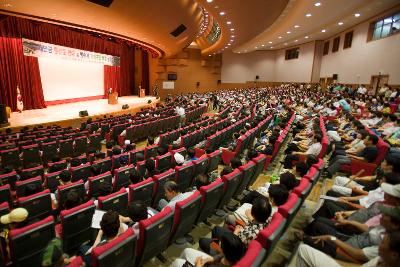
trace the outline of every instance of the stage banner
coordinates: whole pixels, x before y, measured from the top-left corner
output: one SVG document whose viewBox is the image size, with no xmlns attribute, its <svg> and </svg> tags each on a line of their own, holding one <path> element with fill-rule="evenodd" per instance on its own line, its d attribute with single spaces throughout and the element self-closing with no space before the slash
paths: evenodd
<svg viewBox="0 0 400 267">
<path fill-rule="evenodd" d="M 46 43 L 22 38 L 23 48 L 23 52 L 25 56 L 44 57 L 60 58 L 61 59 L 79 61 L 85 62 L 100 63 L 104 65 L 116 66 L 120 66 L 120 57 L 98 53 L 82 50 Z"/>
</svg>

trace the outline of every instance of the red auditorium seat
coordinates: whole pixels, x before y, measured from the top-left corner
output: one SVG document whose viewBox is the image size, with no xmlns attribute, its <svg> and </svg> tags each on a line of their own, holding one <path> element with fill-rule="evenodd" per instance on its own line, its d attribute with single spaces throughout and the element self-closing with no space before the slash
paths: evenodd
<svg viewBox="0 0 400 267">
<path fill-rule="evenodd" d="M 42 165 L 41 165 L 27 169 L 23 169 L 21 172 L 21 180 L 25 180 L 31 178 L 39 176 L 42 177 L 44 176 L 44 169 Z"/>
<path fill-rule="evenodd" d="M 146 262 L 155 256 L 163 252 L 166 248 L 170 237 L 173 224 L 173 213 L 170 207 L 165 207 L 162 211 L 147 219 L 139 222 L 139 231 L 140 231 L 137 249 L 137 257 L 136 266 L 142 266 Z"/>
<path fill-rule="evenodd" d="M 27 218 L 31 221 L 32 221 L 36 219 L 41 219 L 51 215 L 52 211 L 52 203 L 49 189 L 47 189 L 43 191 L 26 197 L 19 197 L 17 200 L 17 205 L 24 208 L 28 211 L 29 217 Z"/>
<path fill-rule="evenodd" d="M 45 164 L 46 163 L 54 158 L 54 157 L 58 155 L 58 153 L 57 148 L 58 150 L 57 142 L 55 141 L 50 141 L 52 142 L 42 143 L 42 146 L 41 144 L 43 155 L 42 153 L 42 158 Z"/>
<path fill-rule="evenodd" d="M 111 187 L 112 185 L 112 176 L 110 171 L 108 171 L 108 172 L 100 174 L 101 175 L 90 177 L 88 179 L 88 187 L 89 185 L 88 193 L 89 197 L 97 197 L 98 195 L 98 189 L 99 185 L 103 183 L 108 183 Z"/>
<path fill-rule="evenodd" d="M 192 186 L 193 180 L 194 166 L 192 162 L 190 162 L 182 166 L 177 166 L 175 167 L 176 177 L 176 182 L 180 188 L 181 192 L 185 192 L 188 188 Z"/>
<path fill-rule="evenodd" d="M 153 145 L 151 146 L 147 146 L 144 150 L 144 155 L 145 159 L 154 158 L 158 155 L 158 150 L 157 152 L 158 146 L 159 145 Z"/>
<path fill-rule="evenodd" d="M 95 206 L 93 200 L 91 200 L 83 204 L 68 210 L 64 210 L 60 212 L 61 228 L 60 236 L 63 242 L 63 249 L 65 252 L 69 252 L 72 250 L 78 248 L 82 244 L 87 241 L 91 240 L 93 234 L 91 226 L 92 224 L 92 218 L 95 210 Z"/>
<path fill-rule="evenodd" d="M 135 184 L 129 185 L 129 203 L 139 200 L 144 202 L 147 206 L 151 206 L 153 198 L 155 183 L 152 177 L 147 179 L 141 182 Z"/>
<path fill-rule="evenodd" d="M 10 185 L 6 184 L 7 185 L 0 186 L 0 203 L 5 202 L 7 202 L 11 204 L 11 198 Z"/>
<path fill-rule="evenodd" d="M 62 171 L 58 171 L 58 172 L 49 173 L 45 174 L 45 183 L 48 189 L 53 193 L 54 193 L 59 185 L 60 185 L 59 180 L 59 176 L 61 172 Z"/>
<path fill-rule="evenodd" d="M 256 165 L 256 170 L 254 175 L 250 181 L 248 185 L 249 186 L 251 186 L 257 179 L 259 175 L 263 172 L 265 164 L 266 159 L 266 155 L 262 154 L 261 154 L 252 160 Z"/>
<path fill-rule="evenodd" d="M 285 229 L 286 225 L 286 219 L 279 212 L 275 212 L 272 217 L 271 221 L 268 225 L 267 227 L 260 231 L 256 239 L 262 246 L 266 251 L 267 255 L 270 254 L 281 237 Z"/>
<path fill-rule="evenodd" d="M 169 152 L 163 155 L 159 156 L 156 157 L 156 166 L 158 170 L 162 172 L 163 171 L 167 170 L 172 167 L 172 154 Z"/>
<path fill-rule="evenodd" d="M 170 243 L 178 239 L 183 237 L 192 230 L 193 226 L 194 225 L 199 214 L 202 202 L 201 201 L 201 195 L 199 191 L 195 191 L 191 196 L 181 201 L 177 202 L 175 206 L 174 217 L 174 222 L 172 230 L 171 238 L 170 239 Z"/>
<path fill-rule="evenodd" d="M 249 244 L 246 252 L 242 259 L 234 265 L 232 266 L 235 267 L 257 267 L 261 266 L 267 255 L 265 250 L 260 243 L 255 240 L 252 240 Z"/>
<path fill-rule="evenodd" d="M 8 167 L 9 167 L 13 169 L 17 169 L 22 166 L 22 163 L 19 157 L 19 149 L 17 148 L 11 148 L 13 149 L 9 149 L 0 151 L 1 157 L 1 163 L 3 168 Z"/>
<path fill-rule="evenodd" d="M 124 153 L 117 155 L 112 156 L 112 168 L 113 170 L 117 169 L 121 167 L 120 160 L 119 162 L 120 158 L 125 157 L 127 159 L 126 162 L 128 165 L 129 161 L 129 153 L 127 152 L 125 153 Z"/>
<path fill-rule="evenodd" d="M 173 169 L 170 169 L 158 175 L 154 175 L 152 178 L 155 184 L 154 188 L 154 192 L 153 207 L 157 207 L 160 199 L 164 198 L 164 184 L 168 181 L 173 180 L 171 181 L 175 181 L 175 177 L 176 173 Z"/>
<path fill-rule="evenodd" d="M 207 171 L 209 162 L 209 158 L 208 157 L 204 157 L 193 161 L 192 162 L 194 165 L 194 173 L 193 175 L 195 179 L 199 174 L 205 174 Z"/>
<path fill-rule="evenodd" d="M 87 180 L 89 176 L 90 178 L 91 174 L 91 167 L 90 163 L 87 163 L 79 166 L 73 167 L 70 168 L 71 176 L 71 180 L 74 182 L 79 180 L 83 180 L 85 183 Z"/>
<path fill-rule="evenodd" d="M 296 214 L 299 209 L 300 209 L 302 202 L 301 198 L 299 198 L 297 194 L 293 193 L 290 193 L 288 199 L 286 203 L 278 207 L 278 212 L 284 216 L 287 220 L 287 224 L 290 224 L 291 221 Z"/>
<path fill-rule="evenodd" d="M 0 180 L 1 184 L 6 185 L 4 184 L 9 184 L 12 189 L 15 189 L 15 184 L 17 180 L 17 175 L 16 171 L 12 171 L 12 172 L 0 175 Z"/>
<path fill-rule="evenodd" d="M 136 245 L 137 241 L 132 228 L 130 228 L 115 239 L 103 245 L 94 248 L 91 255 L 92 259 L 92 267 L 118 266 L 133 266 L 136 260 L 135 255 Z"/>
<path fill-rule="evenodd" d="M 116 211 L 120 213 L 125 211 L 127 209 L 128 201 L 128 194 L 125 189 L 126 188 L 122 188 L 117 192 L 113 193 L 107 196 L 102 197 L 98 197 L 98 208 L 102 210 L 111 210 Z"/>
<path fill-rule="evenodd" d="M 82 258 L 79 256 L 75 257 L 67 266 L 68 267 L 82 267 L 84 266 L 84 262 Z"/>
<path fill-rule="evenodd" d="M 206 220 L 210 215 L 214 214 L 215 211 L 223 195 L 224 189 L 224 184 L 220 178 L 218 178 L 213 182 L 206 186 L 202 186 L 200 189 L 200 192 L 202 196 L 202 204 L 200 212 L 196 223 L 202 222 Z"/>
<path fill-rule="evenodd" d="M 256 165 L 253 161 L 249 161 L 244 165 L 240 166 L 239 169 L 242 173 L 242 178 L 241 176 L 240 182 L 236 191 L 233 196 L 234 198 L 240 195 L 248 186 L 250 182 L 251 182 L 256 170 Z"/>
<path fill-rule="evenodd" d="M 217 150 L 213 152 L 209 154 L 208 153 L 209 163 L 209 164 L 207 172 L 212 172 L 218 169 L 218 168 L 219 163 L 220 165 L 222 152 L 218 150 Z"/>
<path fill-rule="evenodd" d="M 138 163 L 136 161 L 136 154 L 141 153 L 142 153 L 144 157 L 144 149 L 137 149 L 133 151 L 131 151 L 129 152 L 130 162 L 128 163 L 136 165 L 134 164 Z"/>
<path fill-rule="evenodd" d="M 220 209 L 229 202 L 236 191 L 241 181 L 242 174 L 239 169 L 235 169 L 230 173 L 226 175 L 222 176 L 222 180 L 224 183 L 224 191 L 221 199 L 219 205 L 218 203 L 218 208 Z"/>
<path fill-rule="evenodd" d="M 58 200 L 57 198 L 58 205 L 60 210 L 63 209 L 64 203 L 67 197 L 68 192 L 72 190 L 76 190 L 79 195 L 84 196 L 85 194 L 85 190 L 83 180 L 81 180 L 65 185 L 61 185 L 57 187 L 57 194 Z"/>
<path fill-rule="evenodd" d="M 41 157 L 39 152 L 39 148 L 37 144 L 33 144 L 35 145 L 23 146 L 22 145 L 21 151 L 23 154 L 23 164 L 25 168 L 29 168 L 37 166 L 42 164 Z"/>
<path fill-rule="evenodd" d="M 311 180 L 309 181 L 313 183 L 311 184 L 315 184 L 318 180 L 320 173 L 320 171 L 314 167 L 311 167 L 308 172 L 303 178 L 305 178 L 309 180 Z"/>
<path fill-rule="evenodd" d="M 73 157 L 74 153 L 73 146 L 73 140 L 71 139 L 68 139 L 64 140 L 60 140 L 59 143 L 59 156 L 62 158 Z"/>
<path fill-rule="evenodd" d="M 42 254 L 43 250 L 47 247 L 48 243 L 55 237 L 54 222 L 53 218 L 54 217 L 50 216 L 42 220 L 19 229 L 12 229 L 9 233 L 9 243 L 11 259 L 13 266 L 41 266 L 42 258 Z"/>
<path fill-rule="evenodd" d="M 108 158 L 101 159 L 93 162 L 92 165 L 93 166 L 98 166 L 100 168 L 101 172 L 101 173 L 105 173 L 111 171 L 112 169 L 112 162 L 111 158 L 107 157 Z"/>
<path fill-rule="evenodd" d="M 89 137 L 89 148 L 91 149 L 95 149 L 96 151 L 100 151 L 102 146 L 101 143 L 102 139 L 101 134 L 91 134 Z"/>
<path fill-rule="evenodd" d="M 307 197 L 311 191 L 313 186 L 309 179 L 305 178 L 302 178 L 300 181 L 299 185 L 293 189 L 293 192 L 303 199 L 303 200 L 307 198 Z"/>
<path fill-rule="evenodd" d="M 60 160 L 62 161 L 54 162 L 49 162 L 48 165 L 49 169 L 53 166 L 58 169 L 62 170 L 67 169 L 67 164 L 66 160 Z"/>
<path fill-rule="evenodd" d="M 74 154 L 75 156 L 79 156 L 87 153 L 88 144 L 87 137 L 85 136 L 83 137 L 79 137 L 74 139 L 75 146 L 74 149 Z"/>
<path fill-rule="evenodd" d="M 42 184 L 42 178 L 39 176 L 32 178 L 22 181 L 17 181 L 16 184 L 16 192 L 18 197 L 22 197 L 25 196 L 25 190 L 26 186 L 30 184 L 34 184 L 40 190 L 42 190 L 43 189 Z"/>
<path fill-rule="evenodd" d="M 122 167 L 118 169 L 114 170 L 114 183 L 113 185 L 114 191 L 118 191 L 120 188 L 124 187 L 128 187 L 128 186 L 130 183 L 130 175 L 133 174 L 135 168 L 134 168 L 133 164 L 130 164 L 130 165 Z"/>
</svg>

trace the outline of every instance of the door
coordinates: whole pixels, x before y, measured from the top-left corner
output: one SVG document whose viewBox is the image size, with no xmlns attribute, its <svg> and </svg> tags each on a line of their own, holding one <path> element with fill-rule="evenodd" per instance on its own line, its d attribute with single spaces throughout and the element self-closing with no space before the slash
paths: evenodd
<svg viewBox="0 0 400 267">
<path fill-rule="evenodd" d="M 383 86 L 383 85 L 388 83 L 389 75 L 374 75 L 370 77 L 372 78 L 371 79 L 370 86 L 371 87 L 374 94 L 375 95 L 376 95 L 379 88 Z"/>
</svg>

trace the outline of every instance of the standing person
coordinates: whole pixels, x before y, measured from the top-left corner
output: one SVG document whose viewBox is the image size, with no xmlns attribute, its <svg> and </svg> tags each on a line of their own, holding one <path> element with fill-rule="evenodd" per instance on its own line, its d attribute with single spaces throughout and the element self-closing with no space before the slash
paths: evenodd
<svg viewBox="0 0 400 267">
<path fill-rule="evenodd" d="M 19 88 L 17 84 L 17 108 L 18 112 L 22 113 L 22 112 L 24 108 L 24 106 L 21 93 Z"/>
</svg>

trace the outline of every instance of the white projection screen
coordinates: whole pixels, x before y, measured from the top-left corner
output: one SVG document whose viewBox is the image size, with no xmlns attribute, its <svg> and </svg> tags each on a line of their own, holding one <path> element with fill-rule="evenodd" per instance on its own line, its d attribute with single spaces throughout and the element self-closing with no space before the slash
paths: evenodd
<svg viewBox="0 0 400 267">
<path fill-rule="evenodd" d="M 49 101 L 69 99 L 104 95 L 104 69 L 103 64 L 60 59 L 45 57 L 38 57 L 41 78 L 43 90 L 44 98 L 45 101 Z"/>
</svg>

